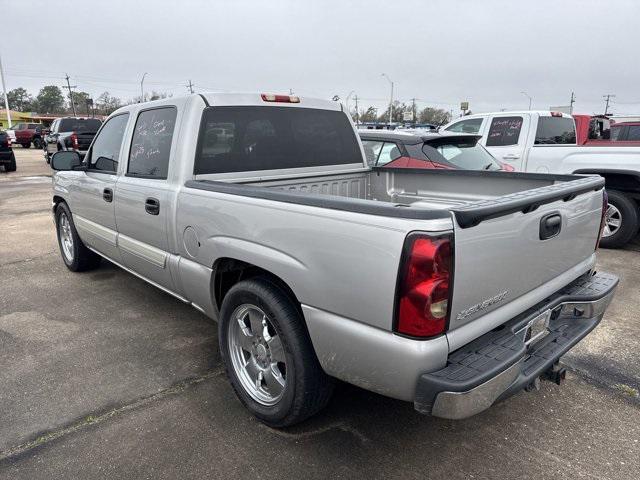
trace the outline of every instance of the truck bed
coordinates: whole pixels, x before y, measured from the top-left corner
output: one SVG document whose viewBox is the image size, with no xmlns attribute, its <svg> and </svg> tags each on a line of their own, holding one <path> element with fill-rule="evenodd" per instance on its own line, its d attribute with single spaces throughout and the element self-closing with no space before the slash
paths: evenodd
<svg viewBox="0 0 640 480">
<path fill-rule="evenodd" d="M 573 175 L 555 175 L 515 172 L 474 171 L 468 170 L 433 170 L 398 168 L 373 168 L 354 172 L 317 175 L 306 175 L 295 178 L 253 179 L 224 182 L 205 180 L 188 182 L 188 186 L 216 190 L 228 193 L 358 212 L 404 218 L 429 219 L 449 217 L 449 211 L 454 212 L 459 224 L 464 227 L 474 225 L 483 220 L 552 202 L 564 197 L 602 188 L 603 180 L 598 177 L 581 177 Z"/>
</svg>

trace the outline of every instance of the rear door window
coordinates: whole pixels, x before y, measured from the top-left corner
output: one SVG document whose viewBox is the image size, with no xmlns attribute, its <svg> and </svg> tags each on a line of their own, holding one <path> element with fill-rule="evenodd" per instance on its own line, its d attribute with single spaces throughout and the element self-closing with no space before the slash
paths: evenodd
<svg viewBox="0 0 640 480">
<path fill-rule="evenodd" d="M 494 117 L 491 122 L 486 142 L 487 147 L 517 145 L 519 142 L 519 138 L 523 123 L 523 117 L 519 116 L 509 116 L 505 117 Z"/>
<path fill-rule="evenodd" d="M 363 140 L 362 142 L 365 155 L 367 162 L 369 166 L 374 166 L 384 142 L 375 140 Z"/>
<path fill-rule="evenodd" d="M 376 166 L 382 166 L 387 164 L 401 157 L 401 152 L 397 144 L 390 142 L 386 142 L 382 147 L 377 161 Z"/>
<path fill-rule="evenodd" d="M 559 117 L 539 117 L 535 140 L 535 145 L 564 144 L 576 144 L 576 139 L 575 124 L 573 118 Z"/>
<path fill-rule="evenodd" d="M 139 114 L 134 130 L 130 152 L 127 174 L 131 176 L 138 176 L 147 178 L 166 179 L 167 177 L 171 147 L 177 112 L 176 107 L 165 107 L 143 111 Z"/>
<path fill-rule="evenodd" d="M 446 128 L 447 131 L 462 133 L 466 133 L 477 134 L 482 126 L 483 118 L 474 118 L 460 121 L 453 124 Z"/>
<path fill-rule="evenodd" d="M 640 125 L 631 125 L 627 127 L 626 140 L 631 141 L 640 141 Z"/>
<path fill-rule="evenodd" d="M 257 106 L 209 107 L 203 114 L 197 155 L 194 170 L 194 174 L 211 174 L 314 167 L 336 165 L 362 164 L 361 151 L 352 127 L 346 115 L 340 111 L 322 110 L 293 107 Z"/>
</svg>

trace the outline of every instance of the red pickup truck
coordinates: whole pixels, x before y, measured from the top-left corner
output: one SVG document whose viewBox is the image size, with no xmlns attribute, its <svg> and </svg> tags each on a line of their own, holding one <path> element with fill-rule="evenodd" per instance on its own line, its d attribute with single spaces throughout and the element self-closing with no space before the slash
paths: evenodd
<svg viewBox="0 0 640 480">
<path fill-rule="evenodd" d="M 44 127 L 42 124 L 34 123 L 17 123 L 12 129 L 14 132 L 16 138 L 15 142 L 21 145 L 25 148 L 29 148 L 32 144 L 36 148 L 42 148 L 43 142 L 43 133 L 42 131 Z"/>
<path fill-rule="evenodd" d="M 588 115 L 577 114 L 573 116 L 576 126 L 577 145 L 602 146 L 640 146 L 640 122 L 633 122 L 615 123 L 605 116 L 598 115 L 594 116 Z"/>
</svg>

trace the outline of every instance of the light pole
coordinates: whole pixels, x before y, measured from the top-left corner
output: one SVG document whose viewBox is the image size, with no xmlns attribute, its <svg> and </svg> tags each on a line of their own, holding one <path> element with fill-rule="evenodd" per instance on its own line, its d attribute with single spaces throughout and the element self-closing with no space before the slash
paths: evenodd
<svg viewBox="0 0 640 480">
<path fill-rule="evenodd" d="M 4 75 L 4 71 L 2 66 L 1 57 L 0 59 L 0 76 L 2 85 L 4 101 L 8 123 L 8 126 L 11 130 L 12 124 L 10 112 L 7 94 L 5 80 Z"/>
<path fill-rule="evenodd" d="M 389 128 L 391 125 L 392 121 L 393 105 L 393 101 L 394 83 L 388 76 L 386 73 L 382 73 L 382 76 L 385 77 L 390 84 L 391 88 L 390 98 L 389 111 Z"/>
<path fill-rule="evenodd" d="M 145 102 L 144 101 L 144 91 L 143 86 L 144 80 L 146 76 L 149 73 L 145 72 L 143 75 L 140 83 L 141 87 L 141 103 Z"/>
<path fill-rule="evenodd" d="M 529 106 L 528 110 L 531 110 L 532 104 L 532 97 L 527 94 L 526 92 L 522 91 L 521 93 L 526 96 L 529 100 Z"/>
<path fill-rule="evenodd" d="M 348 115 L 351 115 L 350 111 L 349 102 L 351 97 L 355 92 L 353 89 L 347 96 L 345 101 Z"/>
</svg>

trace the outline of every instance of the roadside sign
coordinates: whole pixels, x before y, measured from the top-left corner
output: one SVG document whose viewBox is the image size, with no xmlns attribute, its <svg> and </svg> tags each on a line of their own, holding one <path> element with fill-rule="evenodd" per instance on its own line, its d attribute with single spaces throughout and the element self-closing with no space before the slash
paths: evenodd
<svg viewBox="0 0 640 480">
<path fill-rule="evenodd" d="M 461 102 L 460 107 L 461 110 L 464 111 L 468 110 L 469 108 L 469 102 L 467 101 L 465 102 Z"/>
<path fill-rule="evenodd" d="M 413 112 L 403 112 L 403 121 L 412 121 L 413 119 Z"/>
</svg>

